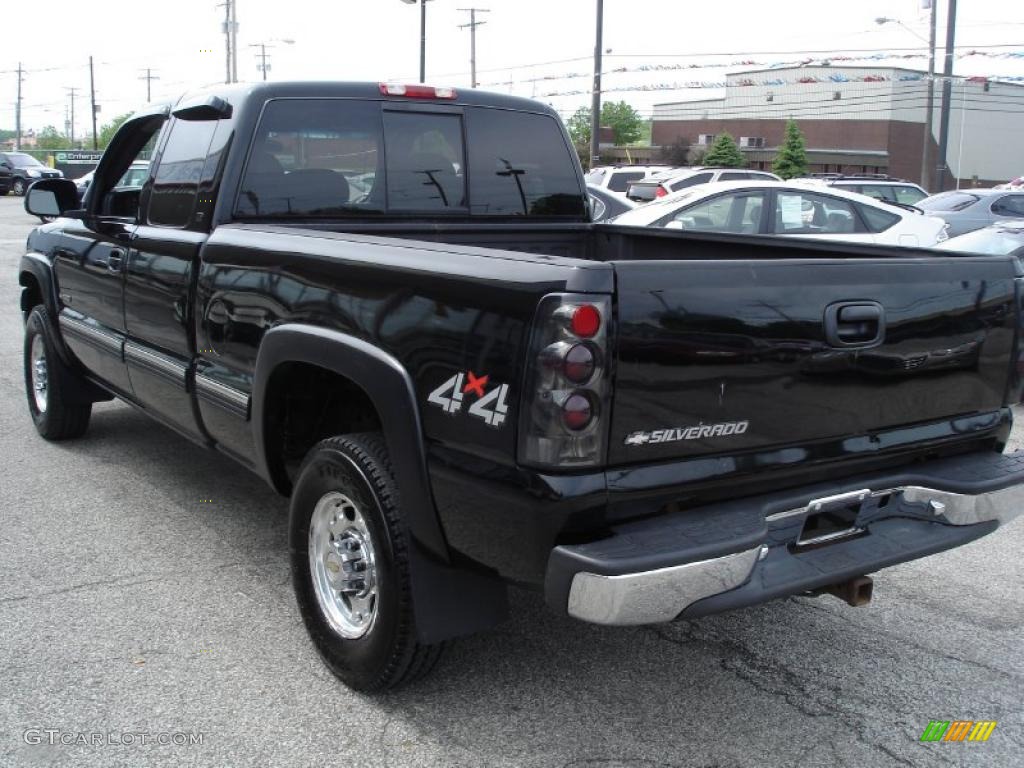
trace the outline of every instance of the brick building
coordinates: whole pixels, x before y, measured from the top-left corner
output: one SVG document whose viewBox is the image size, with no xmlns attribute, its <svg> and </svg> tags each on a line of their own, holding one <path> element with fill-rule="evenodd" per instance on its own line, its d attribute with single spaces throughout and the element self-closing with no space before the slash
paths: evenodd
<svg viewBox="0 0 1024 768">
<path fill-rule="evenodd" d="M 653 118 L 652 145 L 667 146 L 682 138 L 696 149 L 711 143 L 717 134 L 727 131 L 738 141 L 752 168 L 769 169 L 782 140 L 786 120 L 793 116 L 805 136 L 811 172 L 884 173 L 921 182 L 921 164 L 928 85 L 925 71 L 889 67 L 846 67 L 818 65 L 742 72 L 728 75 L 723 98 L 655 105 Z M 958 174 L 964 186 L 999 184 L 1024 172 L 1024 86 L 975 78 L 955 80 L 952 87 L 947 187 L 955 185 Z M 936 168 L 941 83 L 936 81 L 930 166 Z"/>
</svg>

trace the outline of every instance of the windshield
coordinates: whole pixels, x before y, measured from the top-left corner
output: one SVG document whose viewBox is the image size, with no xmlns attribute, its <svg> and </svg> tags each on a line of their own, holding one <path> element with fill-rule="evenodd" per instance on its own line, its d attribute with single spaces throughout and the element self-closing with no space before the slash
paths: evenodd
<svg viewBox="0 0 1024 768">
<path fill-rule="evenodd" d="M 917 204 L 922 210 L 953 212 L 962 210 L 972 205 L 980 199 L 977 195 L 970 194 L 964 192 L 952 191 L 933 196 L 924 200 Z"/>
<path fill-rule="evenodd" d="M 10 162 L 16 167 L 41 167 L 43 163 L 41 163 L 33 157 L 29 155 L 21 153 L 12 153 L 7 155 Z"/>
<path fill-rule="evenodd" d="M 936 247 L 945 250 L 957 251 L 990 255 L 1008 255 L 1019 249 L 1024 247 L 1024 222 L 1020 222 L 1020 226 L 1012 228 L 1005 227 L 977 230 L 946 241 Z"/>
</svg>

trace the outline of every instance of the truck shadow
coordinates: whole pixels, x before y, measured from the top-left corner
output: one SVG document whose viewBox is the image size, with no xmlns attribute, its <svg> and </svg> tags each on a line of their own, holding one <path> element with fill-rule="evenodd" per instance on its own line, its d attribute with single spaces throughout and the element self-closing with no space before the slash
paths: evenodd
<svg viewBox="0 0 1024 768">
<path fill-rule="evenodd" d="M 309 686 L 336 698 L 339 711 L 351 706 L 372 708 L 388 715 L 379 740 L 383 752 L 399 754 L 422 743 L 443 745 L 455 764 L 600 766 L 749 765 L 770 754 L 769 764 L 797 764 L 814 749 L 821 764 L 840 764 L 855 754 L 859 765 L 911 763 L 925 712 L 957 699 L 968 678 L 957 659 L 938 670 L 932 653 L 909 653 L 907 639 L 886 626 L 900 608 L 847 609 L 832 598 L 797 598 L 697 621 L 638 628 L 595 627 L 551 613 L 540 595 L 513 589 L 511 619 L 491 632 L 453 641 L 431 677 L 392 694 L 376 696 L 353 695 L 323 669 L 309 678 Z M 124 405 L 100 407 L 88 435 L 67 450 L 86 451 L 97 462 L 115 462 L 131 486 L 144 485 L 185 505 L 180 523 L 194 545 L 265 571 L 278 585 L 266 594 L 277 620 L 294 623 L 299 637 L 298 615 L 287 588 L 286 502 L 252 474 L 225 457 L 203 451 Z M 200 509 L 205 498 L 213 499 L 216 515 Z M 907 680 L 929 680 L 927 687 L 904 685 Z M 251 544 L 242 550 L 230 543 L 243 537 Z M 922 702 L 926 690 L 943 691 Z"/>
</svg>

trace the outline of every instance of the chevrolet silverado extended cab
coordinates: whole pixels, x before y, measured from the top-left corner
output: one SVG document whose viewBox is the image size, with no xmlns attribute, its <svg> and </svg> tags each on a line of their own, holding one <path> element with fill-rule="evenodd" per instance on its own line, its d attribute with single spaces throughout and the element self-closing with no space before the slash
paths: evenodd
<svg viewBox="0 0 1024 768">
<path fill-rule="evenodd" d="M 796 594 L 835 592 L 856 605 L 871 596 L 867 573 L 977 540 L 1014 516 L 1020 505 L 1024 456 L 1002 453 L 1021 392 L 1021 268 L 1015 259 L 749 236 L 705 235 L 590 223 L 582 172 L 566 132 L 551 108 L 520 98 L 420 86 L 295 82 L 202 92 L 137 113 L 115 134 L 81 208 L 70 180 L 39 180 L 27 193 L 28 212 L 60 218 L 33 231 L 20 266 L 28 407 L 40 435 L 54 441 L 82 435 L 93 403 L 117 396 L 194 442 L 234 458 L 290 498 L 289 548 L 297 606 L 325 663 L 349 685 L 366 690 L 389 688 L 428 672 L 446 639 L 489 628 L 506 617 L 508 584 L 542 590 L 549 608 L 584 621 L 624 626 L 696 617 Z M 116 184 L 143 149 L 154 156 L 141 189 Z M 769 189 L 754 194 L 765 213 L 778 207 Z"/>
</svg>

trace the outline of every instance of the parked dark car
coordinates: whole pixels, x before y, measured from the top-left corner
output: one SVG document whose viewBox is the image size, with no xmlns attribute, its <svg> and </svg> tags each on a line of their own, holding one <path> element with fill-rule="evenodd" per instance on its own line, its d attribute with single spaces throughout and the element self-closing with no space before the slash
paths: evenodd
<svg viewBox="0 0 1024 768">
<path fill-rule="evenodd" d="M 391 688 L 430 671 L 447 639 L 489 628 L 507 617 L 509 583 L 539 591 L 553 611 L 595 624 L 634 625 L 695 618 L 795 594 L 830 591 L 859 606 L 871 597 L 870 573 L 974 541 L 995 531 L 1024 506 L 1024 453 L 1003 454 L 1020 394 L 1020 262 L 1005 256 L 966 258 L 933 250 L 593 224 L 579 160 L 558 113 L 545 104 L 501 94 L 396 84 L 315 82 L 223 86 L 145 109 L 123 122 L 100 161 L 83 211 L 71 180 L 43 179 L 29 188 L 27 211 L 62 218 L 33 230 L 18 269 L 26 327 L 23 362 L 29 415 L 45 440 L 72 439 L 87 431 L 93 402 L 120 397 L 201 447 L 221 451 L 291 498 L 287 549 L 300 614 L 326 666 L 362 691 Z M 914 365 L 919 349 L 952 352 L 956 364 L 913 376 L 802 375 L 803 360 L 822 351 L 852 359 L 869 352 L 888 370 Z M 156 144 L 151 176 L 141 190 L 117 184 L 149 140 Z M 842 663 L 871 649 L 846 648 L 835 658 Z"/>
<path fill-rule="evenodd" d="M 10 191 L 19 196 L 24 195 L 25 191 L 31 183 L 43 178 L 63 178 L 63 172 L 47 167 L 31 155 L 21 152 L 0 152 L 0 179 L 7 179 Z"/>
</svg>

